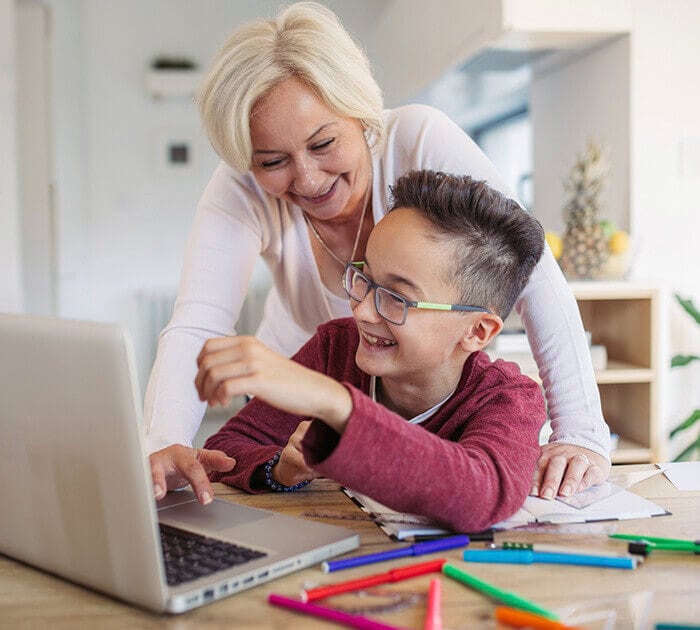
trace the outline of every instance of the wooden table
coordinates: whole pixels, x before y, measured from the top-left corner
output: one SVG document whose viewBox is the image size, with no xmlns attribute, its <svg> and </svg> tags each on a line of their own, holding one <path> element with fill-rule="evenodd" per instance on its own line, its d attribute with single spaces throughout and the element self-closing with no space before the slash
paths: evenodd
<svg viewBox="0 0 700 630">
<path fill-rule="evenodd" d="M 350 579 L 415 562 L 411 558 L 325 575 L 315 566 L 179 616 L 157 616 L 103 596 L 0 556 L 0 628 L 171 628 L 182 630 L 193 628 L 324 628 L 336 626 L 268 605 L 265 598 L 272 592 L 295 598 L 306 583 L 324 584 Z M 424 556 L 420 560 L 446 556 L 475 575 L 564 615 L 576 609 L 576 615 L 589 614 L 599 619 L 584 625 L 588 628 L 604 628 L 603 617 L 617 614 L 616 628 L 653 628 L 654 622 L 700 623 L 700 556 L 661 554 L 651 556 L 635 571 L 554 565 L 509 565 L 463 564 L 459 550 L 436 556 Z M 700 540 L 700 492 L 679 492 L 661 473 L 630 488 L 671 511 L 673 515 L 629 521 L 548 527 L 541 531 L 525 531 L 496 534 L 496 540 L 567 544 L 575 543 L 610 549 L 606 534 L 613 531 Z M 350 555 L 371 552 L 397 546 L 342 493 L 336 483 L 319 479 L 305 490 L 292 494 L 271 494 L 251 496 L 221 484 L 216 486 L 216 496 L 248 505 L 343 524 L 361 533 L 361 549 Z M 443 576 L 443 625 L 448 629 L 499 628 L 493 619 L 494 602 Z M 413 596 L 414 602 L 400 611 L 367 614 L 385 623 L 408 628 L 423 628 L 429 575 L 388 586 L 382 590 L 402 593 L 407 601 Z M 385 606 L 391 599 L 346 595 L 318 603 L 330 606 Z M 614 466 L 610 480 L 615 481 L 634 471 L 652 470 L 652 465 Z M 472 543 L 477 549 L 484 543 Z"/>
</svg>

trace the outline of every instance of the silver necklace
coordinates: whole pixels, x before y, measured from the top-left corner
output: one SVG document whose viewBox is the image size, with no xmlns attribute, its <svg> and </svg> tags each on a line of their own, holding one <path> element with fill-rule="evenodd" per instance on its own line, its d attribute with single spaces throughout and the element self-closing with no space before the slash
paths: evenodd
<svg viewBox="0 0 700 630">
<path fill-rule="evenodd" d="M 363 202 L 363 207 L 359 224 L 349 262 L 353 262 L 357 251 L 368 203 L 369 194 L 372 184 L 372 170 L 370 170 L 370 175 Z M 327 253 L 345 269 L 346 262 L 339 258 L 326 244 L 311 220 L 305 212 L 303 212 L 304 219 L 315 237 Z"/>
</svg>

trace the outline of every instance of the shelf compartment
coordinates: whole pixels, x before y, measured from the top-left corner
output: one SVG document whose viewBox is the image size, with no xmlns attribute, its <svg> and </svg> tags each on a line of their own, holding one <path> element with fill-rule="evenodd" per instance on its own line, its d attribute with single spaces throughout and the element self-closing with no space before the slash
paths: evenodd
<svg viewBox="0 0 700 630">
<path fill-rule="evenodd" d="M 651 402 L 649 394 L 649 383 L 630 383 L 624 384 L 613 383 L 599 385 L 604 418 L 612 431 L 625 440 L 632 442 L 642 447 L 654 451 L 656 446 L 653 442 L 654 431 L 651 426 Z"/>
<path fill-rule="evenodd" d="M 592 332 L 592 343 L 606 346 L 609 362 L 622 361 L 639 367 L 652 368 L 652 355 L 651 344 L 648 340 L 652 329 L 651 320 L 651 311 L 648 301 L 633 299 L 582 300 L 578 299 L 578 303 L 585 329 Z"/>
<path fill-rule="evenodd" d="M 653 454 L 652 450 L 630 440 L 623 438 L 619 438 L 618 447 L 611 454 L 611 459 L 613 464 L 630 463 L 646 463 L 652 461 Z"/>
</svg>

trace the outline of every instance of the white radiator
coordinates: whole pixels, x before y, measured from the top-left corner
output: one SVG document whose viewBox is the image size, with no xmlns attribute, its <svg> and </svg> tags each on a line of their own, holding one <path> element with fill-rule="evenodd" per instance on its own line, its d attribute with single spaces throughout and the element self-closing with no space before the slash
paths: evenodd
<svg viewBox="0 0 700 630">
<path fill-rule="evenodd" d="M 172 315 L 176 294 L 176 290 L 160 289 L 154 290 L 142 291 L 138 293 L 139 322 L 142 360 L 144 364 L 140 370 L 142 374 L 149 374 L 156 356 L 159 334 L 169 321 Z"/>
</svg>

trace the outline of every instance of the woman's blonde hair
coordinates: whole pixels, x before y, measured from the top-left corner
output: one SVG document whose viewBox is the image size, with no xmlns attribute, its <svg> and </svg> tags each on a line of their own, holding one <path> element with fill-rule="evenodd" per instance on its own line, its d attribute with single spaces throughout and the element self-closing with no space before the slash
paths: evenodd
<svg viewBox="0 0 700 630">
<path fill-rule="evenodd" d="M 250 133 L 250 115 L 256 103 L 282 80 L 294 76 L 306 82 L 336 115 L 360 120 L 372 141 L 371 149 L 376 150 L 383 142 L 385 134 L 381 92 L 371 73 L 368 58 L 343 27 L 333 12 L 316 2 L 299 2 L 281 10 L 275 18 L 258 20 L 245 24 L 236 30 L 217 55 L 199 92 L 197 100 L 204 127 L 213 147 L 226 163 L 241 171 L 250 169 L 252 153 Z"/>
</svg>

